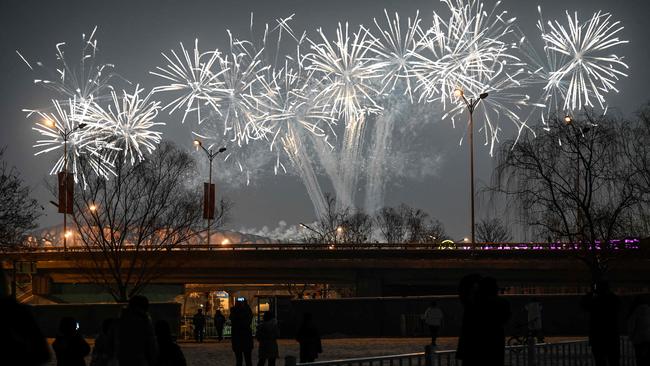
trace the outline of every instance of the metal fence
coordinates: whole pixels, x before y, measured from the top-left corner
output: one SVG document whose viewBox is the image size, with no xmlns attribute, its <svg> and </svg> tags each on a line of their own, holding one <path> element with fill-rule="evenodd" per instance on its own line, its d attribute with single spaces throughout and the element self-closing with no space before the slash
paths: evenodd
<svg viewBox="0 0 650 366">
<path fill-rule="evenodd" d="M 178 339 L 187 340 L 194 339 L 194 333 L 193 316 L 184 316 L 181 320 L 180 334 L 178 335 Z M 217 334 L 213 318 L 210 316 L 205 316 L 206 322 L 204 332 L 204 338 L 216 338 Z M 227 320 L 224 327 L 223 336 L 225 338 L 230 338 L 231 334 L 231 329 L 230 322 L 231 321 Z"/>
<path fill-rule="evenodd" d="M 544 343 L 536 344 L 533 349 L 534 354 L 530 357 L 528 346 L 508 346 L 505 350 L 505 366 L 595 366 L 588 340 L 551 343 Z M 461 362 L 457 361 L 455 349 L 444 351 L 426 352 L 394 355 L 336 360 L 297 364 L 299 366 L 460 366 Z M 621 349 L 620 366 L 635 366 L 633 347 L 626 337 L 621 337 L 620 345 Z M 288 359 L 287 366 L 292 363 Z"/>
</svg>

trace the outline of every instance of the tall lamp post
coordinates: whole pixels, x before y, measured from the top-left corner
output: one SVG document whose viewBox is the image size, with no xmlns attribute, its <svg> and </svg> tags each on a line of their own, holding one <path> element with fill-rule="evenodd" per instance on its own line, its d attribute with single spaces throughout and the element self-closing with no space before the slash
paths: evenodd
<svg viewBox="0 0 650 366">
<path fill-rule="evenodd" d="M 218 154 L 226 151 L 226 147 L 220 147 L 217 151 L 213 151 L 212 148 L 207 149 L 203 146 L 201 141 L 196 138 L 193 142 L 197 149 L 200 147 L 207 155 L 209 162 L 209 182 L 204 185 L 204 204 L 203 216 L 207 221 L 207 245 L 210 246 L 210 234 L 211 220 L 214 219 L 215 203 L 215 190 L 214 185 L 212 182 L 212 164 L 214 159 Z"/>
<path fill-rule="evenodd" d="M 58 173 L 58 212 L 63 214 L 63 241 L 64 251 L 67 251 L 67 237 L 71 235 L 67 230 L 67 215 L 73 213 L 74 180 L 67 171 L 68 153 L 67 145 L 70 137 L 73 133 L 85 127 L 87 123 L 80 123 L 72 128 L 65 127 L 60 129 L 52 119 L 46 119 L 42 122 L 46 127 L 57 131 L 63 141 L 64 150 L 63 155 L 64 162 L 62 171 Z"/>
<path fill-rule="evenodd" d="M 454 92 L 454 96 L 463 100 L 467 108 L 469 115 L 469 134 L 470 156 L 470 182 L 471 204 L 471 239 L 472 245 L 475 245 L 475 199 L 474 176 L 474 156 L 473 133 L 473 113 L 476 107 L 483 99 L 487 98 L 488 93 L 484 93 L 480 94 L 478 99 L 470 98 L 469 100 L 466 98 L 462 89 L 456 89 Z"/>
</svg>

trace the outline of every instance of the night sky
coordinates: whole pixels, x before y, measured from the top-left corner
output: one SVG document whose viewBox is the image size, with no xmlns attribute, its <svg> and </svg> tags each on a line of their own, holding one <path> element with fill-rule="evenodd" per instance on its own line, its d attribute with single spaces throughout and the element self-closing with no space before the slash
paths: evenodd
<svg viewBox="0 0 650 366">
<path fill-rule="evenodd" d="M 51 93 L 33 84 L 34 76 L 16 54 L 17 49 L 30 60 L 40 60 L 51 67 L 55 66 L 55 44 L 65 41 L 72 47 L 81 43 L 81 33 L 89 33 L 97 25 L 101 60 L 115 64 L 117 72 L 126 79 L 150 89 L 159 81 L 148 72 L 164 62 L 160 53 L 176 47 L 180 41 L 189 46 L 198 36 L 202 48 L 227 48 L 226 28 L 236 34 L 247 35 L 251 11 L 257 25 L 296 13 L 293 30 L 305 30 L 312 36 L 320 25 L 330 35 L 339 21 L 349 21 L 352 25 L 363 24 L 371 26 L 373 17 L 383 17 L 383 9 L 398 11 L 404 19 L 419 9 L 425 25 L 431 20 L 431 11 L 444 9 L 436 0 L 371 0 L 283 1 L 264 0 L 214 1 L 165 0 L 155 1 L 53 1 L 3 0 L 0 4 L 0 132 L 0 146 L 6 146 L 8 163 L 15 165 L 47 210 L 41 220 L 42 227 L 57 224 L 61 218 L 47 202 L 52 198 L 45 188 L 45 179 L 53 182 L 54 178 L 47 175 L 55 156 L 49 155 L 35 157 L 32 146 L 37 136 L 21 109 L 47 107 Z M 388 184 L 386 203 L 393 206 L 402 202 L 424 209 L 444 223 L 449 233 L 456 239 L 468 235 L 468 155 L 466 147 L 457 144 L 464 133 L 461 127 L 453 129 L 450 123 L 437 121 L 438 112 L 433 110 L 421 131 L 414 131 L 414 143 L 409 147 L 411 156 L 421 153 L 427 163 L 418 174 L 410 174 Z M 609 11 L 626 26 L 621 37 L 631 42 L 615 53 L 625 56 L 630 77 L 619 82 L 620 93 L 607 96 L 612 113 L 630 115 L 650 98 L 648 90 L 650 54 L 647 38 L 650 3 L 646 0 L 553 0 L 541 2 L 546 19 L 564 18 L 564 10 L 578 10 L 583 18 L 598 10 Z M 219 192 L 228 195 L 236 204 L 231 225 L 232 229 L 274 227 L 282 220 L 289 225 L 314 221 L 313 209 L 306 192 L 299 180 L 293 175 L 273 175 L 271 163 L 267 173 L 256 176 L 250 186 L 222 184 Z M 537 2 L 505 0 L 502 6 L 519 19 L 519 26 L 531 37 L 536 36 Z M 189 148 L 191 144 L 190 126 L 180 124 L 181 114 L 168 115 L 165 111 L 161 119 L 168 124 L 163 129 L 166 138 Z M 490 182 L 490 175 L 495 161 L 481 144 L 477 144 L 477 175 L 479 188 Z M 478 200 L 478 218 L 499 214 L 487 197 Z"/>
</svg>

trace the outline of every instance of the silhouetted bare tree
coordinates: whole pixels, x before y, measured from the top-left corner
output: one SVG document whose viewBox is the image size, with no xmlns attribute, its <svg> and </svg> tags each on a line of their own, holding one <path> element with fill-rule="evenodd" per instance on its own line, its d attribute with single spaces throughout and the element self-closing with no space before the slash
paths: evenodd
<svg viewBox="0 0 650 366">
<path fill-rule="evenodd" d="M 14 249 L 23 245 L 28 231 L 36 228 L 36 221 L 40 215 L 42 208 L 35 199 L 30 198 L 30 190 L 14 167 L 10 167 L 4 159 L 5 147 L 0 150 L 0 251 Z"/>
<path fill-rule="evenodd" d="M 402 243 L 405 237 L 406 229 L 404 218 L 400 210 L 392 207 L 384 207 L 377 212 L 375 216 L 375 221 L 378 229 L 381 234 L 384 241 L 388 243 Z"/>
<path fill-rule="evenodd" d="M 574 243 L 581 243 L 584 249 L 582 258 L 589 267 L 594 280 L 601 278 L 613 253 L 609 244 L 611 239 L 625 235 L 627 229 L 624 224 L 641 202 L 641 195 L 636 183 L 640 173 L 629 158 L 636 147 L 630 143 L 630 131 L 627 121 L 595 116 L 591 113 L 586 113 L 567 124 L 562 117 L 550 120 L 547 126 L 538 128 L 536 137 L 532 132 L 523 133 L 515 145 L 513 141 L 505 142 L 498 154 L 498 164 L 494 177 L 494 192 L 505 194 L 510 202 L 518 206 L 525 218 L 526 223 L 537 227 L 543 236 Z"/>
<path fill-rule="evenodd" d="M 402 204 L 396 208 L 386 207 L 381 209 L 375 216 L 376 225 L 384 240 L 389 243 L 439 243 L 448 237 L 441 222 L 434 219 L 430 219 L 427 213 L 419 209 L 411 207 L 405 204 Z"/>
<path fill-rule="evenodd" d="M 87 188 L 76 191 L 74 220 L 82 246 L 92 262 L 91 266 L 85 265 L 86 273 L 93 282 L 104 287 L 116 301 L 124 301 L 141 291 L 152 280 L 161 274 L 161 264 L 170 259 L 174 248 L 193 239 L 202 228 L 201 196 L 197 188 L 187 188 L 192 176 L 196 174 L 194 161 L 188 153 L 180 150 L 170 143 L 162 143 L 155 152 L 133 165 L 128 162 L 116 161 L 116 176 L 106 180 L 100 177 L 89 179 Z M 223 200 L 216 213 L 215 227 L 222 225 L 227 218 L 229 204 Z"/>
<path fill-rule="evenodd" d="M 483 219 L 476 226 L 476 235 L 478 242 L 497 243 L 511 242 L 512 236 L 509 230 L 503 222 L 499 218 Z"/>
</svg>

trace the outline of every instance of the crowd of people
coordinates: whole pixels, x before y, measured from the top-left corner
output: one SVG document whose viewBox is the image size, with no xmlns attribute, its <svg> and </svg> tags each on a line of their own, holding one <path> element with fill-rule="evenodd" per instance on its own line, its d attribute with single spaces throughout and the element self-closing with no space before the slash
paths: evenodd
<svg viewBox="0 0 650 366">
<path fill-rule="evenodd" d="M 149 302 L 145 296 L 133 296 L 118 318 L 104 320 L 92 348 L 80 333 L 78 321 L 71 317 L 60 318 L 58 333 L 51 346 L 58 366 L 86 366 L 86 360 L 90 355 L 90 366 L 186 366 L 186 361 L 180 346 L 175 341 L 169 323 L 163 320 L 153 322 L 148 312 Z M 501 296 L 497 282 L 494 278 L 474 274 L 463 277 L 459 285 L 459 298 L 463 309 L 456 355 L 463 366 L 484 365 L 504 365 L 505 345 L 505 327 L 511 316 L 510 303 Z M 42 365 L 50 360 L 50 348 L 28 308 L 8 297 L 2 277 L 0 300 L 0 323 L 4 329 L 0 334 L 0 352 L 9 365 Z M 589 317 L 589 341 L 596 366 L 618 366 L 620 362 L 620 344 L 619 317 L 622 302 L 605 281 L 598 281 L 582 299 L 580 304 Z M 251 366 L 255 339 L 258 343 L 257 366 L 274 366 L 280 355 L 278 344 L 280 333 L 277 321 L 272 312 L 265 312 L 254 333 L 252 327 L 254 314 L 245 298 L 237 298 L 230 312 L 231 344 L 237 366 Z M 627 334 L 633 346 L 637 365 L 650 366 L 650 296 L 640 295 L 634 299 L 627 314 Z M 295 337 L 300 346 L 299 363 L 314 362 L 323 351 L 320 334 L 311 314 L 305 312 Z M 422 316 L 422 320 L 430 331 L 432 348 L 436 346 L 437 338 L 445 323 L 443 310 L 433 300 Z M 529 334 L 539 340 L 542 328 L 542 302 L 533 297 L 524 307 L 527 313 Z M 199 309 L 193 318 L 195 340 L 203 343 L 206 324 L 205 314 Z M 214 318 L 218 341 L 223 340 L 223 329 L 227 319 L 220 311 L 216 311 Z"/>
</svg>

